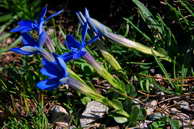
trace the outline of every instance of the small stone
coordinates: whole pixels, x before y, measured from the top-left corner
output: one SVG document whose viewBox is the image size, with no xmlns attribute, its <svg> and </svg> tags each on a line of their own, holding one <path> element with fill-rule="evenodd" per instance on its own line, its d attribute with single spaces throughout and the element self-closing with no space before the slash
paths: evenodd
<svg viewBox="0 0 194 129">
<path fill-rule="evenodd" d="M 158 101 L 154 100 L 150 102 L 150 105 L 154 107 L 157 106 L 157 102 Z"/>
<path fill-rule="evenodd" d="M 95 101 L 92 101 L 88 103 L 85 110 L 82 114 L 80 121 L 81 125 L 81 127 L 86 127 L 91 126 L 90 123 L 91 123 L 98 119 L 103 117 L 105 113 L 109 112 L 108 111 L 108 107 L 100 103 Z"/>
<path fill-rule="evenodd" d="M 151 102 L 146 103 L 146 111 L 147 115 L 149 115 L 153 114 L 154 110 L 155 110 L 158 103 L 156 100 L 152 100 Z"/>
<path fill-rule="evenodd" d="M 146 110 L 146 114 L 149 115 L 153 114 L 154 110 L 153 108 L 147 108 Z"/>
<path fill-rule="evenodd" d="M 189 103 L 185 101 L 181 101 L 177 103 L 181 106 L 179 107 L 186 110 L 189 110 L 190 112 L 191 108 L 189 107 Z"/>
<path fill-rule="evenodd" d="M 120 129 L 120 127 L 118 126 L 114 126 L 112 127 L 108 127 L 105 129 Z"/>
<path fill-rule="evenodd" d="M 156 70 L 152 68 L 151 70 L 150 68 L 150 71 L 153 75 L 156 71 Z"/>
<path fill-rule="evenodd" d="M 140 121 L 138 128 L 143 129 L 148 128 L 148 126 L 151 122 L 152 124 L 152 121 L 146 120 L 141 122 Z"/>
<path fill-rule="evenodd" d="M 177 114 L 175 113 L 181 112 L 175 108 L 171 108 L 170 111 L 172 114 Z"/>
<path fill-rule="evenodd" d="M 155 113 L 150 115 L 149 118 L 152 120 L 156 120 L 161 118 L 164 117 L 164 114 L 160 113 L 161 112 L 157 112 Z"/>
<path fill-rule="evenodd" d="M 62 106 L 56 105 L 54 106 L 53 106 L 49 112 L 49 113 L 51 116 L 51 122 L 55 124 L 60 127 L 68 127 L 69 125 L 69 117 L 67 112 Z"/>
<path fill-rule="evenodd" d="M 177 113 L 176 115 L 171 118 L 182 121 L 180 122 L 181 126 L 186 127 L 186 126 L 190 126 L 190 117 L 187 115 L 183 113 Z"/>
<path fill-rule="evenodd" d="M 192 120 L 191 123 L 192 126 L 194 126 L 194 120 Z"/>
<path fill-rule="evenodd" d="M 163 80 L 163 76 L 161 74 L 157 74 L 155 75 L 156 79 L 155 80 L 159 82 Z"/>
</svg>

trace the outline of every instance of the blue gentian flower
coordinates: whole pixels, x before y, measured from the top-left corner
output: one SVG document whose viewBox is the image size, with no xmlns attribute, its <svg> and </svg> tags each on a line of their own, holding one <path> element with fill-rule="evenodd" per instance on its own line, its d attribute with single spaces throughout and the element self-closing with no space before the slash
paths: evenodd
<svg viewBox="0 0 194 129">
<path fill-rule="evenodd" d="M 37 84 L 37 87 L 43 90 L 50 90 L 56 88 L 61 84 L 63 84 L 67 82 L 68 78 L 68 73 L 66 69 L 66 65 L 64 61 L 60 56 L 54 55 L 55 56 L 55 60 L 53 61 L 48 61 L 47 59 L 43 58 L 42 62 L 43 66 L 44 67 L 40 70 L 43 75 L 48 76 L 48 79 L 41 81 Z"/>
<path fill-rule="evenodd" d="M 88 41 L 86 41 L 86 36 L 88 28 L 88 24 L 86 22 L 83 26 L 82 33 L 82 37 L 81 42 L 77 41 L 72 35 L 67 35 L 66 39 L 65 44 L 70 51 L 70 52 L 63 54 L 62 56 L 65 62 L 66 62 L 72 59 L 79 59 L 83 56 L 85 55 L 86 51 L 85 47 L 87 46 L 85 45 L 88 45 L 96 41 L 96 40 L 100 37 L 96 36 L 90 40 Z"/>
<path fill-rule="evenodd" d="M 44 43 L 45 43 L 46 39 L 46 32 L 43 31 L 40 35 L 38 40 L 37 40 L 32 37 L 27 33 L 23 33 L 21 34 L 22 38 L 22 42 L 24 46 L 20 48 L 11 48 L 10 51 L 13 51 L 17 53 L 25 55 L 29 55 L 36 54 L 42 51 Z"/>
<path fill-rule="evenodd" d="M 22 20 L 19 22 L 18 23 L 19 26 L 11 30 L 11 32 L 19 32 L 23 33 L 28 32 L 32 30 L 36 30 L 40 35 L 43 31 L 43 27 L 46 21 L 47 23 L 48 21 L 48 20 L 55 16 L 59 15 L 63 10 L 57 12 L 46 18 L 45 17 L 47 11 L 47 7 L 46 7 L 42 9 L 39 19 L 34 21 L 28 20 Z"/>
<path fill-rule="evenodd" d="M 104 33 L 109 32 L 111 32 L 111 29 L 98 21 L 95 19 L 90 17 L 89 12 L 86 8 L 85 11 L 84 16 L 80 11 L 76 13 L 77 16 L 82 26 L 85 22 L 90 26 L 90 30 L 94 32 L 96 35 L 100 35 L 98 36 L 100 37 L 104 35 Z"/>
</svg>

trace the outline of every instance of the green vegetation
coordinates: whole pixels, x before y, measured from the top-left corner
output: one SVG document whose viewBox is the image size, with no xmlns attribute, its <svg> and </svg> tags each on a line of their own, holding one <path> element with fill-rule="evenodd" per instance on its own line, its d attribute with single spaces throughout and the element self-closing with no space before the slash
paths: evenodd
<svg viewBox="0 0 194 129">
<path fill-rule="evenodd" d="M 28 57 L 19 55 L 9 51 L 8 50 L 19 45 L 21 38 L 16 34 L 10 33 L 9 30 L 13 28 L 18 20 L 25 19 L 33 19 L 36 13 L 40 12 L 41 6 L 41 2 L 38 1 L 20 0 L 13 1 L 9 0 L 1 0 L 0 7 L 3 11 L 0 15 L 0 92 L 0 127 L 3 129 L 45 129 L 54 128 L 54 125 L 50 124 L 50 120 L 48 116 L 48 111 L 51 106 L 56 104 L 61 105 L 67 110 L 70 115 L 70 124 L 75 126 L 81 128 L 79 119 L 86 105 L 90 101 L 95 100 L 107 105 L 110 109 L 107 115 L 101 120 L 99 120 L 101 128 L 111 127 L 117 125 L 121 128 L 133 127 L 146 120 L 153 120 L 147 126 L 152 129 L 163 129 L 169 127 L 176 129 L 183 128 L 179 120 L 173 118 L 173 113 L 164 111 L 169 110 L 173 107 L 179 109 L 179 105 L 172 100 L 179 101 L 183 100 L 191 104 L 193 103 L 192 95 L 194 91 L 193 83 L 194 77 L 194 33 L 194 25 L 193 16 L 194 5 L 192 0 L 163 1 L 157 2 L 160 4 L 143 3 L 138 0 L 132 0 L 133 8 L 129 9 L 130 12 L 128 16 L 123 16 L 122 24 L 118 23 L 117 27 L 112 27 L 112 31 L 124 36 L 125 38 L 140 44 L 137 48 L 122 46 L 114 40 L 112 41 L 105 37 L 102 41 L 98 41 L 87 47 L 87 50 L 102 67 L 99 71 L 86 61 L 82 59 L 71 61 L 67 63 L 68 71 L 73 78 L 75 78 L 87 86 L 87 88 L 80 90 L 76 90 L 62 86 L 54 90 L 42 91 L 36 87 L 36 83 L 46 78 L 40 73 L 41 63 L 41 58 L 38 54 Z M 64 27 L 63 23 L 58 24 L 54 18 L 46 28 L 47 31 L 56 50 L 56 53 L 61 54 L 68 51 L 66 47 L 62 44 L 66 37 L 69 33 L 68 28 Z M 159 112 L 164 115 L 156 119 L 151 118 L 146 113 L 147 103 L 153 100 L 157 100 L 158 104 L 154 112 Z M 79 39 L 81 39 L 80 30 L 80 26 L 75 23 L 73 33 Z M 6 42 L 11 39 L 11 44 Z M 86 39 L 90 39 L 89 34 Z M 95 15 L 90 16 L 95 18 Z M 192 127 L 192 125 L 187 126 Z"/>
</svg>

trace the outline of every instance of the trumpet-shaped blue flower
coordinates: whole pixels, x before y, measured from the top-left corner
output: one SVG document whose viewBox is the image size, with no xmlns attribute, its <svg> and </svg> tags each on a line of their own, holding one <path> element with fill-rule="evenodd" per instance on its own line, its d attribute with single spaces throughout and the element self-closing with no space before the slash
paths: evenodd
<svg viewBox="0 0 194 129">
<path fill-rule="evenodd" d="M 29 55 L 36 54 L 41 52 L 44 44 L 46 40 L 46 32 L 43 31 L 40 35 L 38 40 L 36 40 L 27 33 L 23 33 L 21 34 L 22 38 L 23 47 L 19 48 L 11 48 L 10 51 L 13 51 L 17 53 L 25 55 Z"/>
<path fill-rule="evenodd" d="M 72 59 L 79 59 L 83 56 L 85 55 L 86 51 L 85 47 L 87 46 L 85 45 L 88 45 L 94 42 L 98 39 L 98 36 L 96 36 L 90 40 L 88 41 L 86 41 L 86 36 L 88 28 L 88 24 L 86 22 L 83 26 L 82 31 L 82 38 L 80 42 L 75 39 L 72 35 L 67 35 L 66 39 L 65 44 L 70 51 L 70 52 L 63 54 L 62 56 L 65 62 L 66 62 Z"/>
<path fill-rule="evenodd" d="M 45 17 L 47 11 L 47 7 L 46 7 L 42 9 L 39 19 L 34 21 L 28 20 L 22 20 L 18 22 L 18 24 L 19 26 L 11 30 L 11 32 L 19 32 L 23 33 L 28 32 L 32 30 L 36 30 L 40 35 L 42 33 L 44 29 L 43 27 L 46 21 L 47 23 L 48 21 L 48 20 L 55 16 L 59 15 L 63 10 L 57 12 L 46 18 Z"/>
<path fill-rule="evenodd" d="M 103 33 L 110 32 L 111 32 L 111 29 L 108 27 L 104 25 L 95 19 L 91 17 L 90 18 L 89 12 L 86 8 L 84 14 L 84 16 L 80 11 L 76 13 L 77 16 L 82 26 L 86 21 L 90 27 L 90 31 L 92 31 L 100 37 L 103 35 L 105 34 Z"/>
<path fill-rule="evenodd" d="M 43 75 L 48 76 L 48 79 L 41 81 L 37 84 L 37 87 L 43 90 L 50 90 L 54 88 L 56 88 L 61 84 L 63 84 L 67 82 L 68 78 L 68 72 L 66 70 L 66 65 L 64 61 L 60 56 L 54 55 L 55 59 L 54 61 L 49 61 L 44 58 L 43 58 L 42 62 L 43 66 L 44 67 L 40 70 Z"/>
</svg>

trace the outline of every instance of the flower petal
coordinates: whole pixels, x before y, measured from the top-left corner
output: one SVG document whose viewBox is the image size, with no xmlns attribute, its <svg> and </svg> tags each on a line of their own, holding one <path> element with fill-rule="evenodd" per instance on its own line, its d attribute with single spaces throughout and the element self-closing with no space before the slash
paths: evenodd
<svg viewBox="0 0 194 129">
<path fill-rule="evenodd" d="M 47 35 L 45 31 L 41 31 L 43 32 L 39 35 L 39 39 L 38 43 L 40 47 L 44 47 L 43 46 L 46 40 Z"/>
<path fill-rule="evenodd" d="M 35 47 L 29 46 L 26 46 L 19 48 L 24 51 L 34 53 L 34 52 L 38 52 L 38 49 Z"/>
<path fill-rule="evenodd" d="M 79 59 L 83 57 L 81 56 L 83 56 L 87 53 L 85 51 L 81 51 L 80 49 L 80 51 L 74 54 L 73 55 L 73 59 Z"/>
<path fill-rule="evenodd" d="M 35 24 L 33 21 L 27 20 L 22 20 L 18 22 L 18 25 L 23 26 L 29 27 L 33 28 Z"/>
<path fill-rule="evenodd" d="M 64 77 L 67 77 L 68 75 L 68 73 L 66 69 L 67 69 L 66 66 L 66 65 L 63 59 L 59 56 L 58 58 L 57 56 L 57 58 L 62 69 L 60 69 L 64 71 L 63 72 Z"/>
<path fill-rule="evenodd" d="M 41 68 L 40 72 L 44 75 L 49 77 L 52 78 L 56 78 L 57 76 L 53 74 L 48 72 L 46 68 Z"/>
<path fill-rule="evenodd" d="M 82 24 L 80 25 L 84 25 L 85 22 L 87 22 L 85 18 L 81 12 L 79 11 L 77 12 L 76 13 L 76 14 L 80 23 Z"/>
<path fill-rule="evenodd" d="M 63 74 L 62 76 L 59 68 L 60 67 L 58 67 L 56 62 L 51 62 L 43 58 L 42 63 L 47 72 L 58 77 L 63 76 Z"/>
<path fill-rule="evenodd" d="M 23 33 L 28 32 L 32 30 L 32 28 L 27 26 L 19 26 L 15 28 L 10 31 L 11 32 L 19 32 Z"/>
<path fill-rule="evenodd" d="M 88 24 L 86 23 L 85 23 L 82 28 L 82 42 L 85 41 L 88 28 Z"/>
<path fill-rule="evenodd" d="M 37 87 L 41 89 L 42 90 L 51 90 L 58 87 L 60 84 L 59 80 L 56 78 L 51 78 L 53 79 L 48 79 L 41 81 L 37 83 Z"/>
<path fill-rule="evenodd" d="M 33 46 L 38 46 L 37 41 L 36 41 L 27 33 L 23 33 L 21 34 L 22 36 L 22 40 L 24 45 Z"/>
<path fill-rule="evenodd" d="M 59 11 L 53 14 L 47 18 L 46 17 L 46 21 L 50 20 L 51 18 L 60 14 L 64 11 L 62 10 Z"/>
<path fill-rule="evenodd" d="M 41 18 L 45 17 L 47 11 L 47 7 L 44 7 L 41 12 L 40 17 Z"/>
<path fill-rule="evenodd" d="M 25 51 L 19 48 L 12 48 L 8 51 L 12 51 L 15 52 L 19 54 L 26 55 L 31 55 L 35 53 L 31 52 Z"/>
<path fill-rule="evenodd" d="M 89 45 L 94 42 L 98 40 L 99 39 L 99 35 L 96 36 L 87 42 L 87 45 Z"/>
<path fill-rule="evenodd" d="M 60 55 L 63 59 L 66 63 L 67 62 L 73 59 L 73 53 L 72 52 L 69 52 L 65 53 L 61 55 Z"/>
<path fill-rule="evenodd" d="M 72 35 L 67 35 L 65 45 L 66 45 L 68 49 L 75 48 L 81 48 L 81 44 L 76 40 L 75 39 Z"/>
<path fill-rule="evenodd" d="M 85 17 L 90 18 L 89 12 L 87 8 L 85 8 Z"/>
</svg>

